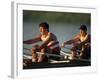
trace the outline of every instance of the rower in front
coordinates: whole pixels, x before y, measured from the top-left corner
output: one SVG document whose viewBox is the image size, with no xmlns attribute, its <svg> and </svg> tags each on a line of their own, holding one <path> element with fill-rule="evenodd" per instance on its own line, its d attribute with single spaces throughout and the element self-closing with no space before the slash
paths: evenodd
<svg viewBox="0 0 100 80">
<path fill-rule="evenodd" d="M 72 59 L 77 59 L 78 58 L 77 53 L 77 51 L 80 51 L 79 56 L 80 59 L 89 59 L 91 55 L 91 46 L 90 48 L 91 39 L 90 34 L 87 33 L 87 29 L 86 25 L 81 25 L 80 28 L 80 33 L 72 39 L 64 42 L 62 45 L 63 48 L 65 45 L 72 44 L 73 46 L 71 50 L 72 52 Z"/>
<path fill-rule="evenodd" d="M 57 39 L 56 35 L 50 32 L 49 31 L 49 24 L 45 22 L 43 22 L 39 24 L 39 28 L 40 34 L 36 37 L 35 38 L 30 40 L 24 41 L 25 44 L 31 44 L 35 43 L 39 41 L 40 41 L 44 42 L 40 45 L 36 45 L 31 49 L 32 55 L 32 62 L 47 62 L 48 60 L 48 58 L 45 54 L 46 53 L 50 53 L 60 55 L 60 49 L 61 51 L 58 40 Z M 49 59 L 52 59 L 59 60 L 59 57 L 49 56 Z M 40 52 L 44 54 L 42 54 L 36 54 L 36 52 Z"/>
</svg>

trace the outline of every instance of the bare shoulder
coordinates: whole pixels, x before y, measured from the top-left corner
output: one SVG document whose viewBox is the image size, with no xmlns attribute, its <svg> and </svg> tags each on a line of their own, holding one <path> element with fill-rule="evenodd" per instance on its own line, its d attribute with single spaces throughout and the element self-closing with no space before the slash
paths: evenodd
<svg viewBox="0 0 100 80">
<path fill-rule="evenodd" d="M 51 32 L 48 33 L 50 34 L 48 34 L 51 39 L 56 40 L 57 40 L 57 39 L 56 35 Z"/>
<path fill-rule="evenodd" d="M 88 38 L 91 42 L 91 35 L 89 33 L 87 36 L 87 40 Z"/>
<path fill-rule="evenodd" d="M 89 35 L 88 33 L 88 37 L 91 37 L 90 33 Z"/>
<path fill-rule="evenodd" d="M 50 32 L 49 31 L 48 36 L 53 36 L 54 34 Z"/>
<path fill-rule="evenodd" d="M 47 34 L 51 35 L 54 33 L 50 32 Z"/>
</svg>

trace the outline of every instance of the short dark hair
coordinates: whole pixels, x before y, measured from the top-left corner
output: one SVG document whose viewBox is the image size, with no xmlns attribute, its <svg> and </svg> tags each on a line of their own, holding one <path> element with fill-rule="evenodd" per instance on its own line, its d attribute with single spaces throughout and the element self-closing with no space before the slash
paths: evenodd
<svg viewBox="0 0 100 80">
<path fill-rule="evenodd" d="M 48 32 L 49 30 L 49 24 L 47 22 L 43 22 L 39 24 L 39 27 L 44 27 L 42 28 L 47 29 Z"/>
<path fill-rule="evenodd" d="M 81 25 L 79 29 L 86 31 L 87 31 L 87 29 L 86 25 Z"/>
</svg>

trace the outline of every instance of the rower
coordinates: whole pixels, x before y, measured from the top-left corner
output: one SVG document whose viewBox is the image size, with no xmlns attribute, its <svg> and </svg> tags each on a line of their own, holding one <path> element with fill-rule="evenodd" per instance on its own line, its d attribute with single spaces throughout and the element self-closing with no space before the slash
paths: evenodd
<svg viewBox="0 0 100 80">
<path fill-rule="evenodd" d="M 75 59 L 77 58 L 77 51 L 80 50 L 80 51 L 79 55 L 80 59 L 86 59 L 90 58 L 91 52 L 90 54 L 91 50 L 90 43 L 91 43 L 91 39 L 90 34 L 87 33 L 87 29 L 86 25 L 81 25 L 80 28 L 80 33 L 72 39 L 64 42 L 62 45 L 62 47 L 66 47 L 64 46 L 66 45 L 70 44 L 68 45 L 72 44 L 73 46 L 71 50 L 72 52 L 72 58 Z"/>
<path fill-rule="evenodd" d="M 32 61 L 35 62 L 47 62 L 48 61 L 48 57 L 45 55 L 43 55 L 47 52 L 48 53 L 50 53 L 60 55 L 60 50 L 61 50 L 59 45 L 59 41 L 57 39 L 56 35 L 51 32 L 49 32 L 49 24 L 45 22 L 43 22 L 39 24 L 39 28 L 40 34 L 36 37 L 35 38 L 30 40 L 24 41 L 25 44 L 31 44 L 35 43 L 39 41 L 42 41 L 42 44 L 40 45 L 36 45 L 31 49 L 32 57 Z M 49 58 L 55 59 L 59 60 L 60 58 L 52 56 L 49 56 Z M 40 52 L 45 53 L 43 54 L 38 54 L 40 55 L 36 54 L 36 52 Z"/>
</svg>

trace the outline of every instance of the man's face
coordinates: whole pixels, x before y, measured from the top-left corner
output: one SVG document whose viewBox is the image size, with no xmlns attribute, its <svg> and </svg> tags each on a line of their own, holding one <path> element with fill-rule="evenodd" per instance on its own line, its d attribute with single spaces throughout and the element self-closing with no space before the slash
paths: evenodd
<svg viewBox="0 0 100 80">
<path fill-rule="evenodd" d="M 81 30 L 80 28 L 80 35 L 85 35 L 86 31 L 85 30 Z"/>
<path fill-rule="evenodd" d="M 44 29 L 44 28 L 40 26 L 39 30 L 41 34 L 45 34 L 46 29 Z"/>
</svg>

